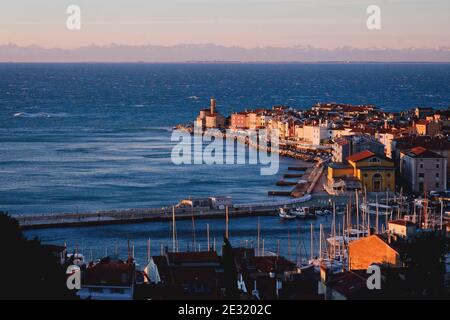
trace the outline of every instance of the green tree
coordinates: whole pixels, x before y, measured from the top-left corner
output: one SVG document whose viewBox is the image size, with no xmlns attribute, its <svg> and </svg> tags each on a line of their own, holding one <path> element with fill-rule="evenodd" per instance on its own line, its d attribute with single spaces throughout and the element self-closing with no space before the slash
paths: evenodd
<svg viewBox="0 0 450 320">
<path fill-rule="evenodd" d="M 239 292 L 237 286 L 237 270 L 235 261 L 235 257 L 232 246 L 228 239 L 224 236 L 224 242 L 222 248 L 222 257 L 224 269 L 224 276 L 225 298 L 228 299 L 239 299 Z"/>
<path fill-rule="evenodd" d="M 38 239 L 26 239 L 22 233 L 18 221 L 11 217 L 6 213 L 0 212 L 0 252 L 2 256 L 0 267 L 0 299 L 37 299 L 41 300 L 48 299 L 70 299 L 75 298 L 74 293 L 67 289 L 65 271 L 54 254 L 49 249 L 42 245 Z"/>
</svg>

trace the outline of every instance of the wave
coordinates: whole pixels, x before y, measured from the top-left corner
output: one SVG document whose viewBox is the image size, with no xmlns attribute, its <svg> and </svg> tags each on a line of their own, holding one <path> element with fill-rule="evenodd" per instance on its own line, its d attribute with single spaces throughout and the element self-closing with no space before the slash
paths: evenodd
<svg viewBox="0 0 450 320">
<path fill-rule="evenodd" d="M 197 100 L 201 99 L 197 96 L 193 95 L 194 96 L 189 96 L 188 99 Z"/>
<path fill-rule="evenodd" d="M 60 118 L 69 116 L 66 114 L 68 113 L 49 113 L 43 112 L 33 113 L 19 112 L 14 114 L 14 117 L 31 118 Z"/>
</svg>

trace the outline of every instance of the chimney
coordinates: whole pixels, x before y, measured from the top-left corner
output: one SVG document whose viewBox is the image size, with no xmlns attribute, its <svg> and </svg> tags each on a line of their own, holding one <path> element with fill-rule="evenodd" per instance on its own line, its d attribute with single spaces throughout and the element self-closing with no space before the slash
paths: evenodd
<svg viewBox="0 0 450 320">
<path fill-rule="evenodd" d="M 211 114 L 215 114 L 216 110 L 216 100 L 213 98 L 211 98 L 210 101 L 210 110 Z"/>
</svg>

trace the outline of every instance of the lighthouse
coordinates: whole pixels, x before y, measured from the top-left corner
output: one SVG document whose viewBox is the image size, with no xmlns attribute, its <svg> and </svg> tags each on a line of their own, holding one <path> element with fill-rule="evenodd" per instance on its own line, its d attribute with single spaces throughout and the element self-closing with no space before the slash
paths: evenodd
<svg viewBox="0 0 450 320">
<path fill-rule="evenodd" d="M 210 101 L 210 112 L 213 116 L 215 114 L 216 110 L 216 100 L 213 98 L 211 98 Z"/>
</svg>

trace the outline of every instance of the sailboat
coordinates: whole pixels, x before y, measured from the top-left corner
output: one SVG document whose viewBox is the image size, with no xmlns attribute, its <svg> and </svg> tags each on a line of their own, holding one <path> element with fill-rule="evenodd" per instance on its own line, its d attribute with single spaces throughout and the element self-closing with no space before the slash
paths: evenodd
<svg viewBox="0 0 450 320">
<path fill-rule="evenodd" d="M 342 255 L 335 255 L 337 254 L 332 255 L 328 250 L 326 243 L 325 246 L 325 250 L 323 250 L 323 227 L 321 223 L 319 234 L 319 256 L 311 259 L 308 263 L 313 265 L 316 272 L 320 272 L 321 267 L 324 267 L 329 270 L 333 273 L 338 273 L 342 271 L 344 264 L 344 260 Z"/>
<path fill-rule="evenodd" d="M 279 217 L 283 220 L 291 220 L 296 219 L 296 215 L 293 213 L 291 209 L 287 208 L 280 208 L 279 211 Z"/>
</svg>

